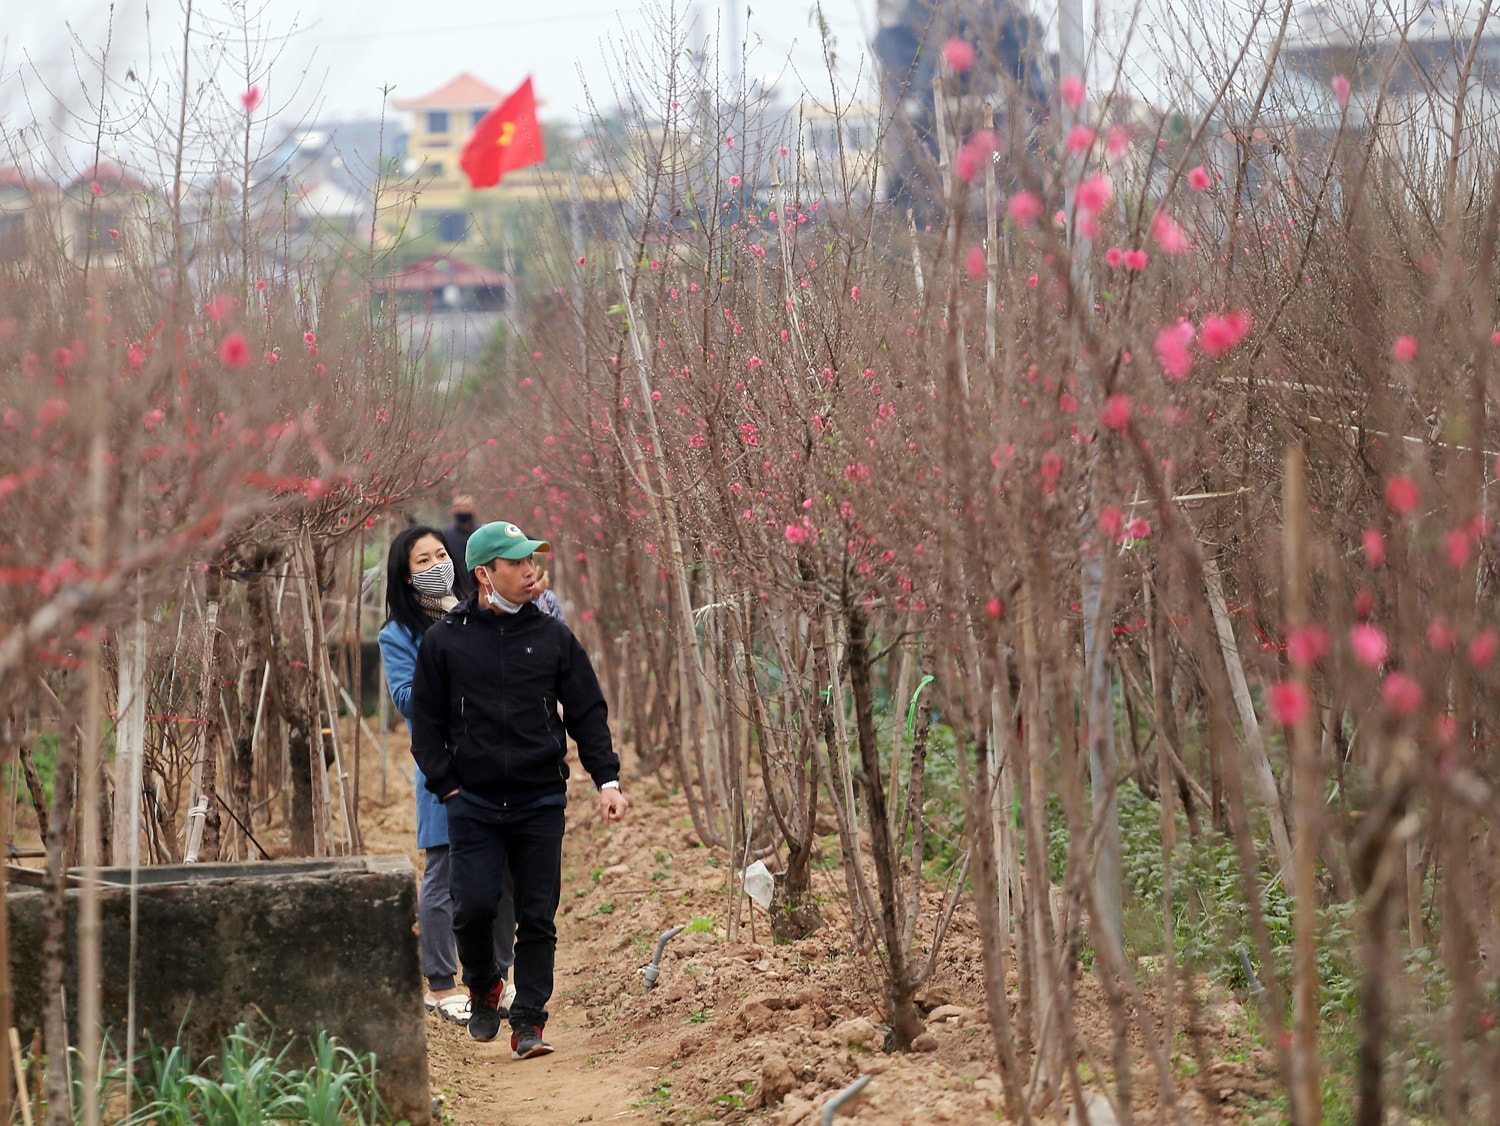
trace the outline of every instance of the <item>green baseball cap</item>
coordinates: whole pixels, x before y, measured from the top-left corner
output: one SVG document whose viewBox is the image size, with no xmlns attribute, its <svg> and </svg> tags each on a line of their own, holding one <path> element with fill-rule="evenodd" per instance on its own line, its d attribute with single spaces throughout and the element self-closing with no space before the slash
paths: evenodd
<svg viewBox="0 0 1500 1126">
<path fill-rule="evenodd" d="M 497 521 L 483 524 L 471 534 L 466 547 L 465 560 L 466 568 L 471 571 L 498 558 L 510 560 L 520 560 L 538 552 L 550 552 L 549 542 L 530 539 L 513 523 Z"/>
</svg>

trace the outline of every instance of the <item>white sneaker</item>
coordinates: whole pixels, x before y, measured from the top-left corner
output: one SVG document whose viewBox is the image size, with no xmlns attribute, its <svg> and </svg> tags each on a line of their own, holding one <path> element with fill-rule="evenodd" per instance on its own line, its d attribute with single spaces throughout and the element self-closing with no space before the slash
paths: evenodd
<svg viewBox="0 0 1500 1126">
<path fill-rule="evenodd" d="M 507 981 L 499 999 L 499 1011 L 502 1018 L 507 1018 L 516 996 L 516 990 L 513 982 Z"/>
</svg>

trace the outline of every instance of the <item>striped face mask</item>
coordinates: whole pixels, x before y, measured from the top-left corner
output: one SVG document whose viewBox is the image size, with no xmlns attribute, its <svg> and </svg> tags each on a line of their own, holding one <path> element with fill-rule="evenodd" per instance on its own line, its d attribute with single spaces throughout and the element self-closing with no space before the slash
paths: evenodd
<svg viewBox="0 0 1500 1126">
<path fill-rule="evenodd" d="M 454 567 L 452 561 L 443 561 L 422 572 L 416 573 L 411 576 L 412 585 L 420 592 L 432 597 L 439 597 L 450 593 L 454 575 Z"/>
</svg>

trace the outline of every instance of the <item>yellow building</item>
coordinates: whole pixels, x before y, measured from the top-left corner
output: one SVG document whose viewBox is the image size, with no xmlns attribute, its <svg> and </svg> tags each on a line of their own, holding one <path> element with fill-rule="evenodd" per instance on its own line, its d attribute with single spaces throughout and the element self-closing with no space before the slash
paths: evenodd
<svg viewBox="0 0 1500 1126">
<path fill-rule="evenodd" d="M 464 72 L 430 93 L 415 98 L 393 100 L 394 107 L 409 114 L 405 181 L 382 190 L 377 219 L 389 245 L 402 243 L 419 256 L 467 245 L 466 254 L 475 254 L 498 267 L 506 229 L 517 246 L 538 234 L 549 220 L 565 231 L 572 221 L 593 235 L 611 228 L 620 213 L 628 186 L 604 171 L 587 167 L 587 142 L 564 141 L 559 133 L 549 135 L 548 163 L 508 172 L 498 187 L 472 190 L 458 160 L 478 121 L 503 101 L 507 94 Z"/>
<path fill-rule="evenodd" d="M 465 72 L 433 91 L 417 98 L 393 100 L 394 106 L 410 115 L 407 145 L 407 168 L 418 184 L 411 215 L 405 218 L 409 233 L 434 236 L 442 243 L 462 243 L 470 240 L 472 193 L 458 159 L 476 124 L 507 95 Z"/>
</svg>

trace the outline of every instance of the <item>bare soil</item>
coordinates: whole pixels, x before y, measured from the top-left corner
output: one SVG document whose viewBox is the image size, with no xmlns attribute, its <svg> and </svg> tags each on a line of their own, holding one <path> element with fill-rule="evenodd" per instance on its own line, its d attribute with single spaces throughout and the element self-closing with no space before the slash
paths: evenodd
<svg viewBox="0 0 1500 1126">
<path fill-rule="evenodd" d="M 838 1118 L 883 1123 L 1003 1121 L 1001 1093 L 984 1006 L 978 939 L 970 904 L 961 904 L 922 1002 L 929 1015 L 929 1034 L 909 1056 L 884 1052 L 878 969 L 854 950 L 845 914 L 843 876 L 836 870 L 818 872 L 827 924 L 807 941 L 775 946 L 759 910 L 732 898 L 730 872 L 723 858 L 696 842 L 684 799 L 655 783 L 625 783 L 633 805 L 623 826 L 604 827 L 589 786 L 577 782 L 570 797 L 556 981 L 547 1033 L 557 1052 L 541 1059 L 513 1061 L 507 1043 L 477 1044 L 462 1029 L 433 1016 L 428 1027 L 432 1084 L 447 1122 L 504 1126 L 624 1121 L 678 1124 L 757 1119 L 788 1126 L 819 1121 L 823 1103 L 863 1074 L 873 1078 L 858 1099 L 845 1104 Z M 1247 1103 L 1271 1092 L 1272 1063 L 1264 1053 L 1251 1051 L 1246 1012 L 1234 998 L 1200 985 L 1204 1071 L 1198 1071 L 1186 1038 L 1179 1035 L 1173 1066 L 1175 1094 L 1187 1122 L 1237 1121 Z M 388 805 L 380 806 L 376 755 L 366 750 L 361 823 L 368 852 L 407 851 L 418 865 L 410 784 L 404 779 L 405 731 L 391 735 Z M 1100 1073 L 1107 1073 L 1110 1056 L 1110 1017 L 1094 981 L 1080 980 L 1077 1025 Z M 1142 1122 L 1160 1121 L 1158 1079 L 1139 1038 L 1133 1038 L 1134 1109 Z M 692 929 L 668 943 L 657 988 L 646 993 L 642 977 L 659 933 L 679 923 Z M 1041 1121 L 1067 1121 L 1069 1100 L 1063 1092 Z M 1143 1004 L 1159 1020 L 1162 999 L 1146 985 Z M 737 906 L 741 914 L 732 942 L 729 923 Z"/>
</svg>

